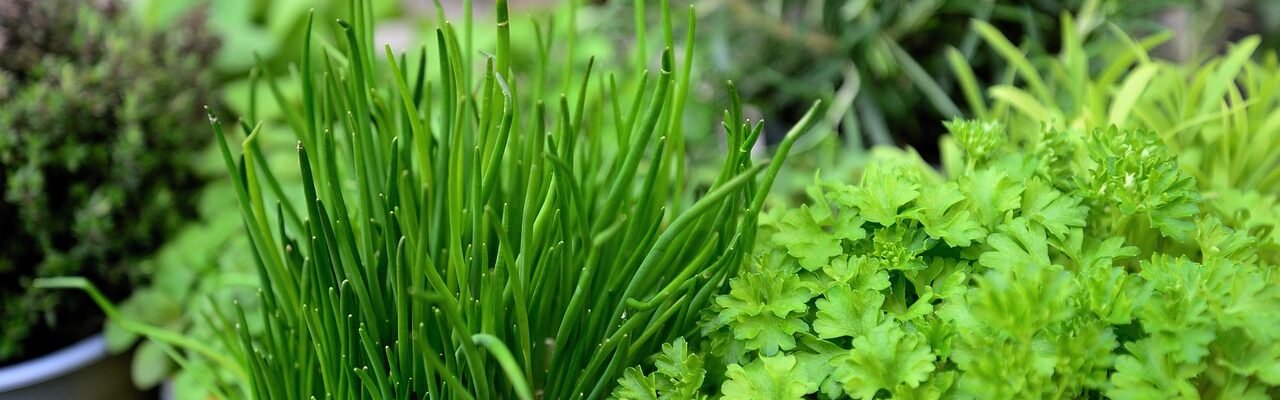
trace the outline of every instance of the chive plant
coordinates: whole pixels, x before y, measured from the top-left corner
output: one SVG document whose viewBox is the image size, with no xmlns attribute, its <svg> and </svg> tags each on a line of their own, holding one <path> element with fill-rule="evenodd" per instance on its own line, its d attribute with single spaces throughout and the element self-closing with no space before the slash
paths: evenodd
<svg viewBox="0 0 1280 400">
<path fill-rule="evenodd" d="M 497 49 L 492 56 L 468 51 L 471 21 L 458 28 L 446 23 L 436 31 L 435 52 L 423 51 L 416 60 L 373 45 L 369 2 L 354 0 L 352 21 L 336 21 L 336 43 L 313 43 L 310 24 L 299 68 L 301 104 L 283 104 L 296 139 L 304 202 L 267 204 L 263 197 L 287 199 L 256 143 L 265 133 L 261 125 L 239 124 L 247 136 L 237 156 L 218 116 L 209 116 L 233 181 L 261 280 L 262 321 L 252 321 L 234 310 L 210 318 L 222 326 L 228 354 L 217 354 L 201 344 L 165 335 L 158 337 L 243 379 L 238 396 L 275 399 L 538 398 L 601 398 L 609 393 L 623 369 L 656 352 L 665 341 L 694 332 L 699 315 L 750 251 L 761 206 L 791 144 L 808 128 L 819 104 L 792 130 L 770 163 L 752 162 L 749 149 L 762 132 L 762 124 L 745 121 L 737 96 L 725 114 L 727 151 L 717 179 L 689 204 L 679 204 L 682 155 L 667 144 L 681 141 L 678 118 L 689 83 L 689 67 L 680 68 L 668 45 L 655 73 L 632 71 L 630 86 L 569 68 L 558 79 L 570 90 L 548 103 L 521 84 L 546 81 L 549 52 L 539 50 L 535 69 L 512 60 L 506 1 L 496 4 Z M 585 101 L 594 87 L 608 94 L 597 101 Z M 83 286 L 66 280 L 44 282 L 45 286 Z M 471 71 L 476 55 L 482 55 L 484 69 Z M 181 365 L 192 360 L 172 350 Z M 619 87 L 634 87 L 634 93 L 620 93 Z M 280 99 L 281 88 L 268 87 Z"/>
</svg>

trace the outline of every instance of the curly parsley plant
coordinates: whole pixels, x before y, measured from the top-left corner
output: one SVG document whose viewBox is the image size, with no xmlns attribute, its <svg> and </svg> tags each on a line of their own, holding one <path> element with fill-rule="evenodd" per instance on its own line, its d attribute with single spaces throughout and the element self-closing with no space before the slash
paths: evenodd
<svg viewBox="0 0 1280 400">
<path fill-rule="evenodd" d="M 1079 146 L 1063 145 L 1064 132 L 1049 128 L 1036 134 L 1038 141 L 1015 143 L 1003 124 L 957 120 L 946 125 L 957 143 L 956 167 L 941 174 L 914 156 L 897 153 L 879 157 L 856 185 L 829 182 L 813 185 L 809 204 L 769 213 L 763 218 L 757 255 L 741 266 L 727 293 L 717 296 L 699 328 L 666 346 L 653 363 L 627 370 L 612 396 L 624 399 L 683 398 L 770 399 L 839 398 L 1109 398 L 1126 399 L 1213 398 L 1267 399 L 1280 395 L 1280 279 L 1267 255 L 1276 252 L 1275 244 L 1215 216 L 1196 184 L 1154 130 L 1092 129 Z"/>
</svg>

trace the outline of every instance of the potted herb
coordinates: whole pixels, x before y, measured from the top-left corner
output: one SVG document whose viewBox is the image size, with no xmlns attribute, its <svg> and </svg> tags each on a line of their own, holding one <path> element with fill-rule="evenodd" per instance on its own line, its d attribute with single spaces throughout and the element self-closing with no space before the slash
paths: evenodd
<svg viewBox="0 0 1280 400">
<path fill-rule="evenodd" d="M 81 342 L 101 331 L 103 319 L 94 305 L 81 297 L 34 289 L 31 282 L 40 277 L 74 274 L 85 276 L 101 286 L 110 299 L 121 299 L 134 287 L 146 282 L 147 272 L 134 266 L 191 215 L 190 195 L 203 183 L 188 164 L 190 155 L 207 139 L 185 128 L 200 118 L 195 105 L 208 102 L 207 89 L 212 82 L 202 67 L 216 45 L 202 34 L 198 23 L 159 36 L 132 26 L 118 2 L 98 2 L 87 6 L 73 1 L 19 1 L 0 4 L 0 105 L 0 221 L 7 233 L 0 245 L 0 361 L 0 377 L 26 377 L 25 367 L 40 368 L 65 357 L 39 358 L 81 341 L 76 350 L 97 346 L 97 358 L 105 357 L 101 339 Z M 93 360 L 89 360 L 44 375 L 50 379 Z M 0 383 L 7 390 L 19 390 L 19 384 Z"/>
</svg>

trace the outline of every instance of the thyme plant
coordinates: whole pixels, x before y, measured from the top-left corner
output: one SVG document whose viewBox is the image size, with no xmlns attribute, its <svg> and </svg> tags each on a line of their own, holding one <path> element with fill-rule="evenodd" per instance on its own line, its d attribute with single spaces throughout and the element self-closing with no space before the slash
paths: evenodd
<svg viewBox="0 0 1280 400">
<path fill-rule="evenodd" d="M 32 289 L 33 278 L 76 274 L 96 282 L 111 299 L 119 299 L 149 280 L 150 270 L 136 266 L 194 214 L 191 201 L 205 182 L 190 160 L 210 138 L 190 128 L 204 119 L 197 105 L 210 102 L 214 76 L 203 67 L 219 46 L 193 14 L 177 19 L 188 22 L 164 35 L 142 28 L 124 14 L 121 1 L 84 2 L 64 0 L 39 1 L 21 0 L 0 3 L 0 231 L 0 365 L 50 352 L 101 331 L 102 315 L 92 303 L 60 293 Z"/>
</svg>

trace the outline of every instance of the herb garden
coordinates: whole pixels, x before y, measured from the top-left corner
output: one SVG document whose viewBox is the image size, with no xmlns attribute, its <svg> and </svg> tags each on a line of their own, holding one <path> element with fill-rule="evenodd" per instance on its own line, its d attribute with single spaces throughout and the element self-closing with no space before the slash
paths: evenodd
<svg viewBox="0 0 1280 400">
<path fill-rule="evenodd" d="M 752 0 L 678 1 L 495 0 L 131 1 L 0 0 L 0 400 L 19 399 L 1103 399 L 1280 399 L 1280 14 L 1269 1 Z"/>
</svg>

